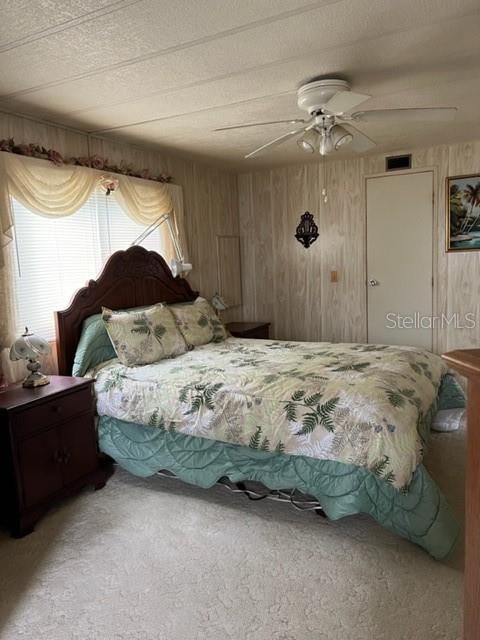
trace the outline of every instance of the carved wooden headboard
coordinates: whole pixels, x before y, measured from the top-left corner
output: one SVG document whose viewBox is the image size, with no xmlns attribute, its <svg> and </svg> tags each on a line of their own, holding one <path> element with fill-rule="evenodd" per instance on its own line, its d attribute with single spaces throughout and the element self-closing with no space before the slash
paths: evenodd
<svg viewBox="0 0 480 640">
<path fill-rule="evenodd" d="M 69 307 L 65 310 L 55 312 L 59 375 L 71 375 L 75 353 L 81 332 L 83 321 L 88 317 L 101 311 L 102 305 L 115 310 L 153 304 L 160 302 L 173 303 L 194 300 L 198 295 L 185 279 L 174 278 L 167 264 L 159 254 L 135 245 L 125 251 L 118 251 L 110 257 L 97 280 L 92 280 L 75 294 Z"/>
</svg>

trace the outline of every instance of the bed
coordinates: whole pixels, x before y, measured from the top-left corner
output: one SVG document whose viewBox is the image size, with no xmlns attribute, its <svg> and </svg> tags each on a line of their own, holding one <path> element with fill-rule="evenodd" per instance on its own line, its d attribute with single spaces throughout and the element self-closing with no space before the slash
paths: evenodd
<svg viewBox="0 0 480 640">
<path fill-rule="evenodd" d="M 97 400 L 99 448 L 134 475 L 148 477 L 160 472 L 172 473 L 181 480 L 206 488 L 225 478 L 232 483 L 256 482 L 272 491 L 295 492 L 315 498 L 329 518 L 336 519 L 361 513 L 370 515 L 383 526 L 421 546 L 438 560 L 450 554 L 460 530 L 447 502 L 421 462 L 440 394 L 452 394 L 451 381 L 440 358 L 419 349 L 377 345 L 283 342 L 272 340 L 251 340 L 228 337 L 225 341 L 204 345 L 175 358 L 139 367 L 128 367 L 102 353 L 82 375 L 94 375 Z M 56 313 L 59 366 L 59 373 L 70 376 L 85 338 L 85 323 L 105 306 L 114 309 L 128 309 L 163 302 L 168 304 L 193 302 L 198 296 L 185 279 L 174 278 L 161 256 L 137 246 L 112 255 L 100 277 L 78 292 L 67 310 Z"/>
</svg>

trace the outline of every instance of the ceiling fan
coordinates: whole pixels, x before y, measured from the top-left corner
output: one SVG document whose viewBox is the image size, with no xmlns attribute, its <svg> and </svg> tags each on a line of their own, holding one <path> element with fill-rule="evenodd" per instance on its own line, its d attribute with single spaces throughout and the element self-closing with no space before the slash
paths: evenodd
<svg viewBox="0 0 480 640">
<path fill-rule="evenodd" d="M 327 155 L 348 144 L 353 151 L 361 153 L 372 148 L 377 144 L 351 123 L 366 123 L 424 121 L 450 121 L 455 117 L 456 107 L 384 109 L 350 112 L 372 96 L 351 92 L 348 81 L 337 79 L 321 79 L 306 83 L 297 90 L 297 106 L 308 113 L 309 119 L 292 119 L 234 125 L 215 129 L 216 132 L 282 123 L 294 125 L 300 125 L 264 144 L 244 156 L 249 159 L 267 149 L 281 144 L 294 137 L 298 137 L 297 143 L 302 150 L 309 153 L 318 153 L 323 156 Z"/>
</svg>

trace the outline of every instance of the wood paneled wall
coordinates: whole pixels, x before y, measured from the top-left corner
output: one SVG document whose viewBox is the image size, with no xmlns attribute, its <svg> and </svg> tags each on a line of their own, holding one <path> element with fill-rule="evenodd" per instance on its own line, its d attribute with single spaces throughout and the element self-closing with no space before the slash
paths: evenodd
<svg viewBox="0 0 480 640">
<path fill-rule="evenodd" d="M 172 175 L 174 182 L 183 188 L 186 228 L 189 250 L 189 259 L 195 266 L 189 277 L 192 287 L 199 290 L 205 297 L 210 297 L 216 292 L 218 285 L 216 235 L 238 235 L 238 204 L 236 175 L 191 160 L 154 149 L 119 143 L 91 136 L 89 143 L 85 134 L 38 122 L 18 116 L 0 113 L 0 138 L 14 137 L 17 143 L 35 142 L 57 150 L 67 157 L 87 155 L 90 145 L 90 153 L 101 155 L 116 163 L 123 162 L 139 169 L 147 168 L 153 172 L 166 172 Z M 238 318 L 239 310 L 232 309 L 231 319 Z M 230 317 L 226 311 L 226 320 Z"/>
<path fill-rule="evenodd" d="M 123 161 L 139 168 L 168 172 L 183 189 L 186 223 L 190 256 L 195 268 L 189 279 L 205 296 L 214 295 L 218 285 L 217 235 L 241 235 L 243 308 L 225 313 L 225 319 L 266 320 L 273 322 L 272 332 L 275 337 L 288 339 L 349 341 L 366 340 L 365 251 L 365 176 L 381 173 L 384 168 L 384 155 L 375 155 L 355 159 L 323 162 L 244 173 L 237 175 L 159 150 L 119 143 L 99 138 L 90 138 L 90 151 L 116 162 Z M 475 313 L 478 325 L 473 330 L 448 327 L 435 332 L 434 343 L 437 351 L 480 345 L 480 252 L 445 254 L 445 180 L 446 176 L 480 172 L 480 141 L 466 144 L 442 145 L 413 151 L 413 166 L 417 168 L 434 167 L 436 171 L 434 285 L 434 313 L 438 315 L 458 313 L 461 321 L 465 313 Z M 35 142 L 57 149 L 65 155 L 86 155 L 88 151 L 87 135 L 13 115 L 0 114 L 0 138 L 12 136 L 19 142 Z M 300 216 L 306 209 L 314 213 L 319 227 L 320 237 L 307 251 L 293 238 Z M 338 283 L 330 282 L 330 271 L 338 271 Z M 329 201 L 325 203 L 322 194 L 324 187 Z"/>
<path fill-rule="evenodd" d="M 264 320 L 273 322 L 272 333 L 274 337 L 283 339 L 350 341 L 366 340 L 366 303 L 365 176 L 384 172 L 384 155 L 375 155 L 349 160 L 320 162 L 241 174 L 238 179 L 240 228 L 242 249 L 243 313 L 244 320 Z M 474 313 L 478 321 L 474 329 L 445 326 L 434 331 L 434 349 L 439 352 L 460 347 L 480 346 L 480 252 L 445 253 L 445 180 L 447 176 L 480 172 L 480 141 L 466 144 L 442 145 L 413 151 L 413 168 L 435 167 L 434 256 L 434 315 L 457 313 L 461 322 L 466 313 Z M 321 237 L 306 251 L 294 238 L 295 229 L 304 210 L 314 213 Z M 331 282 L 331 271 L 338 271 L 338 283 Z M 327 203 L 322 194 L 322 189 L 326 189 Z"/>
</svg>

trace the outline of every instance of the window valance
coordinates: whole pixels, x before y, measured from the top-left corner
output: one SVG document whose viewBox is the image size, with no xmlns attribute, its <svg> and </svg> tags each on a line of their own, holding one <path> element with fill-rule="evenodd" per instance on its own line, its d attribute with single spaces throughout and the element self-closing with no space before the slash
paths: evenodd
<svg viewBox="0 0 480 640">
<path fill-rule="evenodd" d="M 79 166 L 65 164 L 57 166 L 47 160 L 0 152 L 0 375 L 9 366 L 7 349 L 14 337 L 16 324 L 16 301 L 13 254 L 13 205 L 15 201 L 37 215 L 50 218 L 71 216 L 81 209 L 101 187 L 106 193 L 110 185 L 113 191 L 108 197 L 114 199 L 127 216 L 139 224 L 149 227 L 164 214 L 170 214 L 169 225 L 161 227 L 163 254 L 167 261 L 174 257 L 188 260 L 185 235 L 182 191 L 181 186 Z M 12 373 L 9 379 L 15 379 Z"/>
<path fill-rule="evenodd" d="M 171 227 L 177 235 L 176 239 L 182 254 L 186 253 L 184 232 L 181 190 L 180 186 L 100 171 L 85 167 L 66 165 L 56 166 L 48 161 L 0 152 L 0 247 L 5 246 L 12 239 L 13 216 L 11 209 L 11 198 L 15 198 L 30 210 L 40 215 L 51 217 L 72 215 L 82 207 L 95 189 L 110 176 L 115 184 L 114 196 L 127 215 L 137 222 L 146 225 L 152 224 L 162 213 L 170 213 L 173 221 Z M 4 258 L 0 253 L 1 265 Z"/>
</svg>

